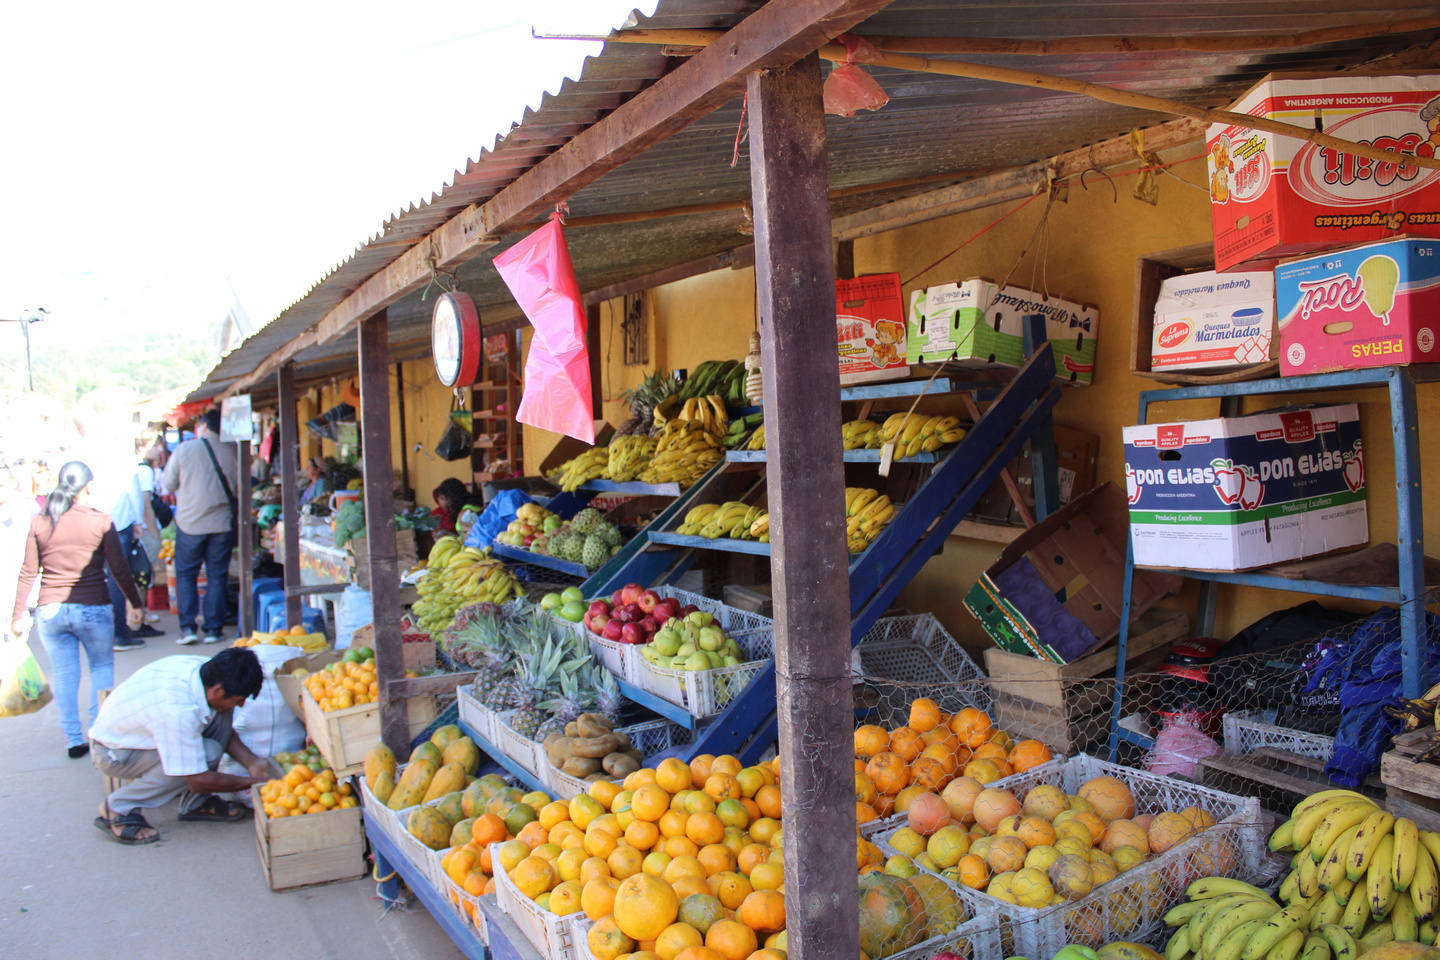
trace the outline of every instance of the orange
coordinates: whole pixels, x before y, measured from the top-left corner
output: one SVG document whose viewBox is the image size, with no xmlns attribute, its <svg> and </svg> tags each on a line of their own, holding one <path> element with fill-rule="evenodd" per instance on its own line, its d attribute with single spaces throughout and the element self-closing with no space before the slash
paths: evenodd
<svg viewBox="0 0 1440 960">
<path fill-rule="evenodd" d="M 763 815 L 758 805 L 755 800 L 747 797 L 742 797 L 739 802 L 745 810 L 749 820 L 752 821 L 758 819 Z"/>
<path fill-rule="evenodd" d="M 761 813 L 765 817 L 778 820 L 781 816 L 781 791 L 778 785 L 768 784 L 759 789 L 756 794 L 754 800 Z"/>
<path fill-rule="evenodd" d="M 784 949 L 768 948 L 763 948 L 750 955 L 750 960 L 787 960 L 788 956 Z"/>
<path fill-rule="evenodd" d="M 703 791 L 686 791 L 678 806 L 672 802 L 672 809 L 680 809 L 689 814 L 714 813 L 717 807 L 717 801 Z"/>
<path fill-rule="evenodd" d="M 705 869 L 705 875 L 709 877 L 719 873 L 733 871 L 737 868 L 737 858 L 726 846 L 717 843 L 703 846 L 696 857 Z"/>
<path fill-rule="evenodd" d="M 584 850 L 594 857 L 607 858 L 617 849 L 618 844 L 615 837 L 606 831 L 598 829 L 593 829 L 586 832 L 584 840 Z"/>
<path fill-rule="evenodd" d="M 618 840 L 623 835 L 624 826 L 620 824 L 617 816 L 611 813 L 604 813 L 594 818 L 586 829 L 587 833 L 591 830 L 603 830 Z"/>
<path fill-rule="evenodd" d="M 583 885 L 581 896 L 581 907 L 588 919 L 597 920 L 611 915 L 619 882 L 609 877 L 599 877 Z"/>
<path fill-rule="evenodd" d="M 738 799 L 741 795 L 741 788 L 738 780 L 731 773 L 713 773 L 704 783 L 704 793 L 717 803 L 725 798 Z"/>
<path fill-rule="evenodd" d="M 672 888 L 678 897 L 682 899 L 692 895 L 707 895 L 709 891 L 708 882 L 704 879 L 686 876 L 678 879 L 672 884 Z"/>
<path fill-rule="evenodd" d="M 614 893 L 614 916 L 619 929 L 625 936 L 641 941 L 655 939 L 678 917 L 679 899 L 669 883 L 645 873 L 639 873 L 623 881 Z"/>
<path fill-rule="evenodd" d="M 557 877 L 550 863 L 541 857 L 529 856 L 523 860 L 512 870 L 508 872 L 510 879 L 519 890 L 530 899 L 535 900 L 542 894 L 548 892 L 555 886 Z"/>
<path fill-rule="evenodd" d="M 563 854 L 565 849 L 555 844 L 545 843 L 537 846 L 532 852 L 535 856 L 541 857 L 554 865 L 559 856 Z"/>
<path fill-rule="evenodd" d="M 670 809 L 671 796 L 657 784 L 648 784 L 639 788 L 632 797 L 630 811 L 636 819 L 651 822 L 659 821 Z"/>
<path fill-rule="evenodd" d="M 908 726 L 916 731 L 923 733 L 939 726 L 942 721 L 942 714 L 934 700 L 927 698 L 918 698 L 911 703 Z"/>
<path fill-rule="evenodd" d="M 953 775 L 947 772 L 941 761 L 932 757 L 920 756 L 911 765 L 911 773 L 912 783 L 926 791 L 938 793 L 949 781 Z"/>
<path fill-rule="evenodd" d="M 703 935 L 716 922 L 724 918 L 725 908 L 721 900 L 712 894 L 694 894 L 681 899 L 678 917 L 679 922 L 685 923 L 693 927 Z"/>
<path fill-rule="evenodd" d="M 480 896 L 487 892 L 486 886 L 494 881 L 479 870 L 472 870 L 465 878 L 461 886 L 465 892 L 473 896 Z"/>
<path fill-rule="evenodd" d="M 632 952 L 635 947 L 634 941 L 621 932 L 617 923 L 613 917 L 605 916 L 592 926 L 587 935 L 587 944 L 596 960 L 615 960 L 622 955 Z"/>
<path fill-rule="evenodd" d="M 620 846 L 613 850 L 607 858 L 607 863 L 610 868 L 612 877 L 623 880 L 640 872 L 644 854 L 636 848 L 627 846 Z"/>
<path fill-rule="evenodd" d="M 682 790 L 691 789 L 694 784 L 693 776 L 689 767 L 685 762 L 677 758 L 671 757 L 661 761 L 659 765 L 655 768 L 656 784 L 670 794 L 675 794 Z"/>
<path fill-rule="evenodd" d="M 744 767 L 736 757 L 727 754 L 716 757 L 710 767 L 709 774 L 724 773 L 733 776 L 739 772 Z"/>
<path fill-rule="evenodd" d="M 684 948 L 673 960 L 727 960 L 719 951 L 703 945 Z"/>
<path fill-rule="evenodd" d="M 563 917 L 580 911 L 581 885 L 575 881 L 562 881 L 551 891 L 548 910 Z"/>
<path fill-rule="evenodd" d="M 653 823 L 637 819 L 631 822 L 626 828 L 624 834 L 626 840 L 631 846 L 640 850 L 647 851 L 654 847 L 660 836 L 658 827 Z"/>
<path fill-rule="evenodd" d="M 768 775 L 761 767 L 748 767 L 739 772 L 735 776 L 740 785 L 742 798 L 753 798 L 759 788 L 769 783 Z"/>
<path fill-rule="evenodd" d="M 857 824 L 869 823 L 880 818 L 874 807 L 869 804 L 857 801 L 855 805 Z"/>
<path fill-rule="evenodd" d="M 876 755 L 867 764 L 866 775 L 873 781 L 880 792 L 892 796 L 897 795 L 909 782 L 910 772 L 907 762 L 898 754 L 887 751 Z"/>
<path fill-rule="evenodd" d="M 931 758 L 940 762 L 944 768 L 947 775 L 952 777 L 958 770 L 958 756 L 952 748 L 942 743 L 937 743 L 926 747 L 921 754 L 921 758 Z"/>
<path fill-rule="evenodd" d="M 542 844 L 549 842 L 548 831 L 537 821 L 532 821 L 524 826 L 516 836 L 516 839 L 527 844 L 532 850 Z"/>
<path fill-rule="evenodd" d="M 990 878 L 990 870 L 985 859 L 974 854 L 965 854 L 958 863 L 961 883 L 973 889 L 984 889 Z"/>
<path fill-rule="evenodd" d="M 653 769 L 649 768 L 641 768 L 627 776 L 623 782 L 624 788 L 632 792 L 647 784 L 655 783 L 655 773 Z"/>
<path fill-rule="evenodd" d="M 748 876 L 757 864 L 765 862 L 770 852 L 769 847 L 758 843 L 752 843 L 745 846 L 737 856 L 737 866 L 740 873 Z"/>
<path fill-rule="evenodd" d="M 756 865 L 748 876 L 749 882 L 755 890 L 771 890 L 776 889 L 784 883 L 784 869 L 783 864 L 769 861 Z"/>
<path fill-rule="evenodd" d="M 865 724 L 856 729 L 854 736 L 854 753 L 857 758 L 868 760 L 876 754 L 889 749 L 890 735 L 884 728 L 874 724 Z"/>
<path fill-rule="evenodd" d="M 976 708 L 966 707 L 955 714 L 949 724 L 950 728 L 960 739 L 963 744 L 973 749 L 987 742 L 993 732 L 993 722 L 989 716 Z"/>
<path fill-rule="evenodd" d="M 714 813 L 726 827 L 733 827 L 742 830 L 749 825 L 751 817 L 742 800 L 734 799 L 724 799 L 717 804 Z"/>
<path fill-rule="evenodd" d="M 663 960 L 673 960 L 680 951 L 687 947 L 703 945 L 704 937 L 699 930 L 687 923 L 677 922 L 666 927 L 656 939 L 654 952 Z"/>
<path fill-rule="evenodd" d="M 689 764 L 692 775 L 692 783 L 703 784 L 710 774 L 711 766 L 715 759 L 714 755 L 702 754 L 693 758 Z"/>
<path fill-rule="evenodd" d="M 707 883 L 713 894 L 727 910 L 735 910 L 754 889 L 750 881 L 739 873 L 724 872 L 707 879 Z"/>
<path fill-rule="evenodd" d="M 612 782 L 603 780 L 592 782 L 587 792 L 599 802 L 605 809 L 614 811 L 613 805 L 616 798 L 622 791 L 620 786 Z"/>
<path fill-rule="evenodd" d="M 586 829 L 594 818 L 605 812 L 597 800 L 587 794 L 579 794 L 569 802 L 569 818 L 582 830 Z"/>
<path fill-rule="evenodd" d="M 662 879 L 672 884 L 683 877 L 694 877 L 703 880 L 707 875 L 703 865 L 697 858 L 689 856 L 680 856 L 672 859 L 663 872 Z"/>
<path fill-rule="evenodd" d="M 902 726 L 891 732 L 889 751 L 901 757 L 904 762 L 908 763 L 918 757 L 925 744 L 920 732 L 908 726 Z"/>
<path fill-rule="evenodd" d="M 583 849 L 570 849 L 564 851 L 551 863 L 561 881 L 578 880 L 583 888 L 582 871 L 583 867 L 588 858 Z"/>
<path fill-rule="evenodd" d="M 642 871 L 658 877 L 662 875 L 665 868 L 673 857 L 660 850 L 656 850 L 646 855 L 642 862 Z"/>
<path fill-rule="evenodd" d="M 699 845 L 684 835 L 666 839 L 664 846 L 664 852 L 673 858 L 684 856 L 695 857 L 699 850 Z"/>
<path fill-rule="evenodd" d="M 860 803 L 870 804 L 874 801 L 877 791 L 873 782 L 863 774 L 856 774 L 854 778 L 855 800 Z"/>
<path fill-rule="evenodd" d="M 668 810 L 657 819 L 658 830 L 663 837 L 673 837 L 685 835 L 686 827 L 690 815 L 684 811 Z"/>
<path fill-rule="evenodd" d="M 475 852 L 461 848 L 452 852 L 444 862 L 443 867 L 448 877 L 458 885 L 462 885 L 466 876 L 475 868 L 478 858 Z"/>
<path fill-rule="evenodd" d="M 608 862 L 600 858 L 587 856 L 582 860 L 579 870 L 578 879 L 583 889 L 592 879 L 611 877 L 612 873 Z M 584 851 L 578 851 L 583 855 Z"/>
<path fill-rule="evenodd" d="M 705 945 L 717 951 L 728 960 L 745 960 L 759 947 L 755 931 L 745 924 L 734 920 L 720 920 L 713 924 L 705 935 Z"/>
<path fill-rule="evenodd" d="M 748 834 L 738 829 L 728 826 L 725 831 L 725 836 L 721 843 L 737 858 L 741 850 L 752 841 Z"/>
<path fill-rule="evenodd" d="M 713 813 L 700 813 L 691 816 L 686 823 L 684 835 L 698 846 L 702 846 L 719 843 L 724 837 L 725 824 L 720 817 Z"/>
<path fill-rule="evenodd" d="M 507 834 L 505 823 L 499 816 L 492 814 L 486 814 L 475 819 L 471 829 L 473 841 L 483 846 L 487 846 L 492 843 L 499 843 L 505 841 Z"/>
<path fill-rule="evenodd" d="M 530 856 L 530 848 L 520 840 L 510 840 L 498 845 L 496 849 L 496 855 L 499 860 L 499 866 L 507 872 L 511 871 L 524 859 Z"/>
<path fill-rule="evenodd" d="M 781 828 L 781 824 L 777 818 L 766 817 L 751 823 L 749 830 L 750 837 L 758 844 L 769 845 L 773 837 Z"/>
<path fill-rule="evenodd" d="M 753 892 L 744 900 L 736 913 L 736 918 L 743 924 L 757 933 L 768 935 L 786 928 L 786 917 L 784 896 L 774 889 L 761 889 Z"/>
</svg>

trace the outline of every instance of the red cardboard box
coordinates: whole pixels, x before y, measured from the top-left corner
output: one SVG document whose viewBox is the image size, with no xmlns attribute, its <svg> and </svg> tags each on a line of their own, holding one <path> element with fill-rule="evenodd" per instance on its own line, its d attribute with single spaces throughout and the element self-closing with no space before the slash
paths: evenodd
<svg viewBox="0 0 1440 960">
<path fill-rule="evenodd" d="M 901 296 L 901 284 L 898 272 L 836 280 L 837 339 L 842 384 L 898 379 L 909 375 L 910 368 L 906 360 L 906 315 Z"/>
<path fill-rule="evenodd" d="M 1440 170 L 1382 164 L 1311 143 L 1238 126 L 1215 124 L 1209 128 L 1207 141 L 1216 265 L 1218 271 L 1271 269 L 1283 257 L 1393 238 L 1400 233 L 1440 238 Z M 1270 76 L 1253 87 L 1230 110 L 1323 131 L 1336 137 L 1419 156 L 1434 156 L 1440 141 L 1440 75 L 1396 76 Z"/>
</svg>

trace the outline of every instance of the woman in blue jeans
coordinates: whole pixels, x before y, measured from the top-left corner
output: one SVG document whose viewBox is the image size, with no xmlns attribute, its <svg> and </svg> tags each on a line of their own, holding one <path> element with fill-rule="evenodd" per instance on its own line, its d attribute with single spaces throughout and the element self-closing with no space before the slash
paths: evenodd
<svg viewBox="0 0 1440 960">
<path fill-rule="evenodd" d="M 114 624 L 105 572 L 107 563 L 127 599 L 138 610 L 144 606 L 109 515 L 86 505 L 92 473 L 85 464 L 74 460 L 61 466 L 55 490 L 48 495 L 43 511 L 30 522 L 11 625 L 17 638 L 29 633 L 25 603 L 38 572 L 41 582 L 35 617 L 37 631 L 48 652 L 54 677 L 54 693 L 70 758 L 83 757 L 89 750 L 86 734 L 98 711 L 98 691 L 114 687 L 113 652 Z M 91 702 L 89 720 L 83 727 L 79 717 L 80 652 L 83 647 L 89 665 Z"/>
</svg>

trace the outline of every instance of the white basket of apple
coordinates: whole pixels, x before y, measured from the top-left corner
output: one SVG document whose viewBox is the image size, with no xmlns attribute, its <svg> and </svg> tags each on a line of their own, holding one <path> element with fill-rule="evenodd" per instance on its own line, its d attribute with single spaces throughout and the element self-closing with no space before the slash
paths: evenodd
<svg viewBox="0 0 1440 960">
<path fill-rule="evenodd" d="M 629 665 L 633 671 L 638 668 L 639 678 L 631 681 L 643 689 L 685 709 L 693 716 L 700 718 L 718 715 L 742 689 L 769 663 L 773 653 L 773 627 L 731 634 L 725 632 L 712 612 L 698 610 L 684 616 L 672 619 L 656 631 L 650 642 L 639 648 L 640 657 L 632 659 Z"/>
</svg>

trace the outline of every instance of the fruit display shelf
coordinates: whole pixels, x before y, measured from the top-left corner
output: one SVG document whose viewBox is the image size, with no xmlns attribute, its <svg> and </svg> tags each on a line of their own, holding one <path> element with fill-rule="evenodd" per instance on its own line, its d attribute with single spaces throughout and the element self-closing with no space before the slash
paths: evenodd
<svg viewBox="0 0 1440 960">
<path fill-rule="evenodd" d="M 1164 914 L 1193 880 L 1203 876 L 1228 876 L 1253 882 L 1265 871 L 1265 840 L 1259 802 L 1184 781 L 1110 763 L 1083 754 L 1059 763 L 1048 763 L 1007 779 L 1004 787 L 1022 801 L 1030 789 L 1041 784 L 1054 784 L 1072 795 L 1092 777 L 1107 775 L 1122 779 L 1133 793 L 1137 813 L 1200 807 L 1215 816 L 1217 823 L 1165 852 L 1127 870 L 1080 899 L 1053 906 L 1033 908 L 1020 906 L 967 887 L 960 892 L 974 916 L 990 918 L 1000 926 L 1003 956 L 1051 957 L 1070 942 L 1097 946 L 1118 940 L 1144 941 L 1162 931 Z M 898 852 L 887 843 L 894 830 L 871 836 L 887 856 Z"/>
<path fill-rule="evenodd" d="M 661 757 L 657 756 L 679 745 L 688 744 L 692 738 L 689 730 L 665 719 L 658 719 L 618 729 L 629 737 L 633 746 L 645 756 L 644 766 L 653 766 Z M 570 776 L 547 762 L 545 773 L 549 792 L 559 800 L 568 801 L 589 789 L 589 783 L 582 779 Z"/>
<path fill-rule="evenodd" d="M 597 479 L 585 482 L 579 489 L 589 492 L 619 494 L 633 496 L 651 496 L 674 497 L 681 495 L 682 489 L 680 483 L 670 483 L 650 484 L 637 481 L 627 482 L 618 482 Z"/>
<path fill-rule="evenodd" d="M 842 458 L 844 462 L 857 463 L 880 463 L 882 450 L 873 449 L 856 449 L 843 451 Z M 725 458 L 729 462 L 767 462 L 767 450 L 728 450 Z M 910 457 L 896 457 L 893 462 L 911 464 L 932 464 L 937 462 L 949 452 L 949 449 L 930 453 L 922 452 Z"/>
<path fill-rule="evenodd" d="M 552 556 L 535 553 L 529 550 L 494 541 L 492 548 L 494 555 L 512 561 L 542 567 L 584 580 L 589 577 L 591 572 L 581 563 L 568 561 Z"/>
<path fill-rule="evenodd" d="M 501 862 L 496 845 L 491 846 L 491 855 L 496 885 L 496 898 L 499 909 L 512 919 L 529 943 L 548 960 L 580 960 L 576 949 L 576 932 L 572 918 L 558 915 L 545 909 L 521 892 L 510 879 Z"/>
</svg>

